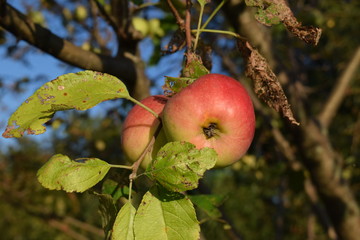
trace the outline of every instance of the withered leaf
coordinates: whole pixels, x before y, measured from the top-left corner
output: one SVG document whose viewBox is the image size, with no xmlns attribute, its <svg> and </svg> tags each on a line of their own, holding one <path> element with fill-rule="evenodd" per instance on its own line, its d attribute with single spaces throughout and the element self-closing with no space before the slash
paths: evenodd
<svg viewBox="0 0 360 240">
<path fill-rule="evenodd" d="M 183 30 L 179 29 L 173 34 L 168 44 L 166 45 L 162 51 L 163 54 L 171 54 L 176 52 L 180 50 L 184 47 L 186 42 L 185 33 Z"/>
<path fill-rule="evenodd" d="M 254 89 L 257 96 L 265 102 L 270 107 L 281 113 L 284 116 L 289 119 L 292 124 L 300 125 L 295 119 L 292 112 L 286 96 L 276 76 L 271 69 L 268 64 L 266 60 L 258 51 L 253 48 L 247 40 L 238 38 L 237 43 L 238 47 L 246 62 L 245 72 L 246 76 L 253 80 L 254 84 Z"/>
<path fill-rule="evenodd" d="M 322 31 L 321 29 L 313 26 L 303 26 L 296 18 L 291 10 L 287 4 L 285 0 L 246 0 L 247 7 L 248 6 L 258 7 L 258 11 L 255 16 L 258 21 L 263 24 L 269 26 L 282 22 L 287 29 L 293 34 L 308 44 L 317 45 L 321 35 Z"/>
</svg>

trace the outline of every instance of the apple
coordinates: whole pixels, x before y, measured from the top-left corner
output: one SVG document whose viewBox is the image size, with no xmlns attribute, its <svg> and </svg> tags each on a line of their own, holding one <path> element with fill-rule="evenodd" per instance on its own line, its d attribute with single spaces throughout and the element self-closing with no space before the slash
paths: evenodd
<svg viewBox="0 0 360 240">
<path fill-rule="evenodd" d="M 151 140 L 160 123 L 160 120 L 139 105 L 135 105 L 129 112 L 123 124 L 121 136 L 121 145 L 123 152 L 128 160 L 132 162 L 137 161 Z M 156 137 L 153 147 L 146 154 L 141 164 L 142 168 L 146 168 L 161 147 L 167 143 L 165 135 L 162 129 Z M 156 113 L 160 115 L 168 98 L 160 95 L 156 95 L 145 98 L 140 102 L 150 108 Z"/>
<path fill-rule="evenodd" d="M 88 16 L 87 8 L 86 7 L 82 5 L 78 5 L 75 9 L 75 19 L 80 22 L 84 21 Z"/>
<path fill-rule="evenodd" d="M 255 116 L 252 102 L 245 88 L 239 82 L 232 78 L 221 74 L 209 74 L 202 76 L 169 99 L 164 108 L 162 117 L 163 121 L 163 126 L 166 136 L 169 141 L 186 141 L 192 143 L 199 149 L 205 147 L 213 148 L 218 153 L 218 159 L 215 167 L 224 167 L 230 165 L 239 160 L 247 151 L 253 139 L 255 128 Z"/>
</svg>

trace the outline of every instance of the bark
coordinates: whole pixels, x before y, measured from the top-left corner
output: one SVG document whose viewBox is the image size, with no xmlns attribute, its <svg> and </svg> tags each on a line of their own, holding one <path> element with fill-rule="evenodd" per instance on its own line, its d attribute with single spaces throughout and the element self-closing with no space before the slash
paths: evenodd
<svg viewBox="0 0 360 240">
<path fill-rule="evenodd" d="M 346 240 L 356 240 L 360 238 L 360 212 L 355 198 L 349 186 L 349 183 L 342 178 L 342 169 L 341 162 L 334 151 L 329 139 L 321 130 L 320 126 L 314 121 L 310 121 L 309 123 L 299 129 L 301 136 L 296 143 L 302 142 L 301 148 L 297 155 L 301 158 L 310 174 L 312 180 L 334 226 L 339 239 Z"/>
<path fill-rule="evenodd" d="M 79 68 L 91 70 L 108 73 L 117 77 L 125 83 L 134 97 L 140 99 L 148 95 L 149 93 L 148 82 L 143 73 L 139 74 L 139 70 L 143 70 L 139 61 L 134 62 L 134 57 L 129 57 L 126 54 L 119 55 L 115 57 L 99 54 L 84 50 L 83 49 L 60 37 L 53 33 L 48 29 L 34 23 L 23 14 L 8 4 L 1 2 L 0 22 L 0 26 L 11 33 L 19 39 L 27 42 L 31 45 L 47 53 L 64 62 Z M 141 85 L 145 83 L 145 86 Z"/>
<path fill-rule="evenodd" d="M 339 107 L 345 96 L 347 90 L 351 81 L 354 77 L 357 72 L 358 72 L 360 63 L 360 46 L 356 49 L 355 53 L 344 71 L 340 77 L 335 85 L 333 90 L 329 97 L 329 98 L 326 102 L 326 104 L 323 109 L 319 116 L 319 120 L 324 128 L 330 127 L 329 126 Z"/>
</svg>

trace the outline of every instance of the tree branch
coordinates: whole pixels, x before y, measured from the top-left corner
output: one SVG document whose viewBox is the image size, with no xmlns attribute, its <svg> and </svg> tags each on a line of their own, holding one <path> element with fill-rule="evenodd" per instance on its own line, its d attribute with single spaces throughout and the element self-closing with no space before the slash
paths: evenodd
<svg viewBox="0 0 360 240">
<path fill-rule="evenodd" d="M 186 11 L 185 28 L 186 38 L 187 48 L 187 52 L 190 52 L 192 47 L 192 43 L 191 26 L 191 15 L 190 11 L 191 7 L 191 0 L 186 0 Z"/>
<path fill-rule="evenodd" d="M 176 21 L 181 31 L 185 31 L 185 23 L 184 21 L 177 10 L 173 4 L 171 0 L 168 0 L 166 1 L 172 13 L 176 19 Z"/>
<path fill-rule="evenodd" d="M 292 130 L 300 131 L 294 134 L 299 138 L 302 145 L 297 155 L 301 156 L 322 201 L 334 226 L 339 239 L 346 240 L 355 240 L 359 239 L 360 233 L 359 222 L 360 224 L 360 211 L 355 198 L 347 182 L 342 177 L 342 168 L 338 158 L 336 155 L 328 137 L 321 131 L 321 127 L 314 121 L 310 121 L 305 126 Z"/>
<path fill-rule="evenodd" d="M 2 10 L 0 17 L 0 26 L 13 34 L 18 38 L 26 41 L 30 44 L 55 57 L 71 65 L 84 69 L 88 69 L 96 71 L 109 73 L 121 79 L 125 84 L 131 88 L 134 84 L 136 77 L 136 70 L 133 61 L 123 56 L 120 56 L 116 58 L 99 54 L 84 50 L 65 40 L 56 35 L 49 30 L 39 25 L 34 23 L 23 14 L 8 4 L 7 3 L 5 9 Z"/>
<path fill-rule="evenodd" d="M 339 107 L 345 96 L 346 91 L 351 81 L 354 77 L 356 73 L 359 69 L 360 61 L 360 47 L 358 47 L 355 53 L 352 58 L 335 85 L 331 94 L 324 107 L 322 112 L 319 115 L 318 119 L 324 128 L 328 128 Z"/>
<path fill-rule="evenodd" d="M 101 4 L 98 0 L 92 0 L 96 5 L 99 10 L 100 13 L 108 24 L 109 24 L 117 36 L 118 38 L 118 26 L 116 22 L 113 18 L 113 17 L 109 15 Z"/>
</svg>

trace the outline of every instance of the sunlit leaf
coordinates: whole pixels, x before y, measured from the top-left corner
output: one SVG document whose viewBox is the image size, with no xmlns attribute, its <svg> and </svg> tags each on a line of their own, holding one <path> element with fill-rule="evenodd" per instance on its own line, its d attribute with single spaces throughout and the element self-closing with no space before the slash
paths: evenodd
<svg viewBox="0 0 360 240">
<path fill-rule="evenodd" d="M 107 100 L 119 98 L 127 98 L 129 95 L 125 85 L 117 78 L 108 74 L 91 71 L 84 71 L 77 73 L 71 73 L 63 75 L 45 84 L 30 97 L 13 113 L 8 122 L 7 128 L 2 136 L 7 138 L 16 137 L 21 137 L 25 132 L 28 134 L 41 134 L 45 132 L 46 128 L 43 124 L 50 120 L 53 116 L 55 112 L 60 111 L 73 109 L 84 110 L 91 108 L 100 103 Z"/>
<path fill-rule="evenodd" d="M 106 175 L 110 168 L 110 165 L 104 161 L 96 158 L 84 158 L 80 159 L 72 160 L 67 156 L 61 154 L 57 154 L 52 157 L 47 163 L 40 168 L 37 174 L 39 182 L 46 188 L 53 190 L 63 190 L 67 192 L 83 192 L 90 188 L 103 179 L 104 176 Z"/>
<path fill-rule="evenodd" d="M 199 234 L 200 228 L 197 220 L 195 211 L 191 201 L 182 194 L 178 193 L 170 192 L 159 186 L 157 186 L 150 189 L 144 196 L 136 214 L 134 226 L 135 232 L 135 236 L 137 240 L 148 240 L 171 239 L 178 239 L 195 240 L 199 239 Z"/>
<path fill-rule="evenodd" d="M 197 188 L 199 179 L 203 176 L 204 172 L 214 166 L 217 160 L 217 154 L 214 149 L 210 148 L 196 149 L 194 144 L 186 142 L 170 142 L 160 149 L 156 157 L 148 168 L 146 173 L 149 177 L 158 182 L 169 190 L 180 192 Z"/>
<path fill-rule="evenodd" d="M 177 77 L 172 77 L 166 76 L 165 83 L 163 86 L 163 88 L 166 96 L 167 95 L 172 95 L 178 92 L 182 89 L 186 87 L 196 80 L 196 78 Z"/>
<path fill-rule="evenodd" d="M 202 76 L 210 73 L 209 71 L 203 64 L 200 57 L 197 55 L 193 53 L 189 53 L 186 55 L 187 59 L 187 63 L 183 70 L 183 77 L 194 78 L 196 79 Z"/>
<path fill-rule="evenodd" d="M 133 205 L 129 202 L 127 202 L 120 210 L 117 216 L 113 227 L 112 240 L 133 240 L 134 238 L 134 219 L 136 211 L 136 210 Z M 150 229 L 146 229 L 147 232 Z"/>
</svg>

